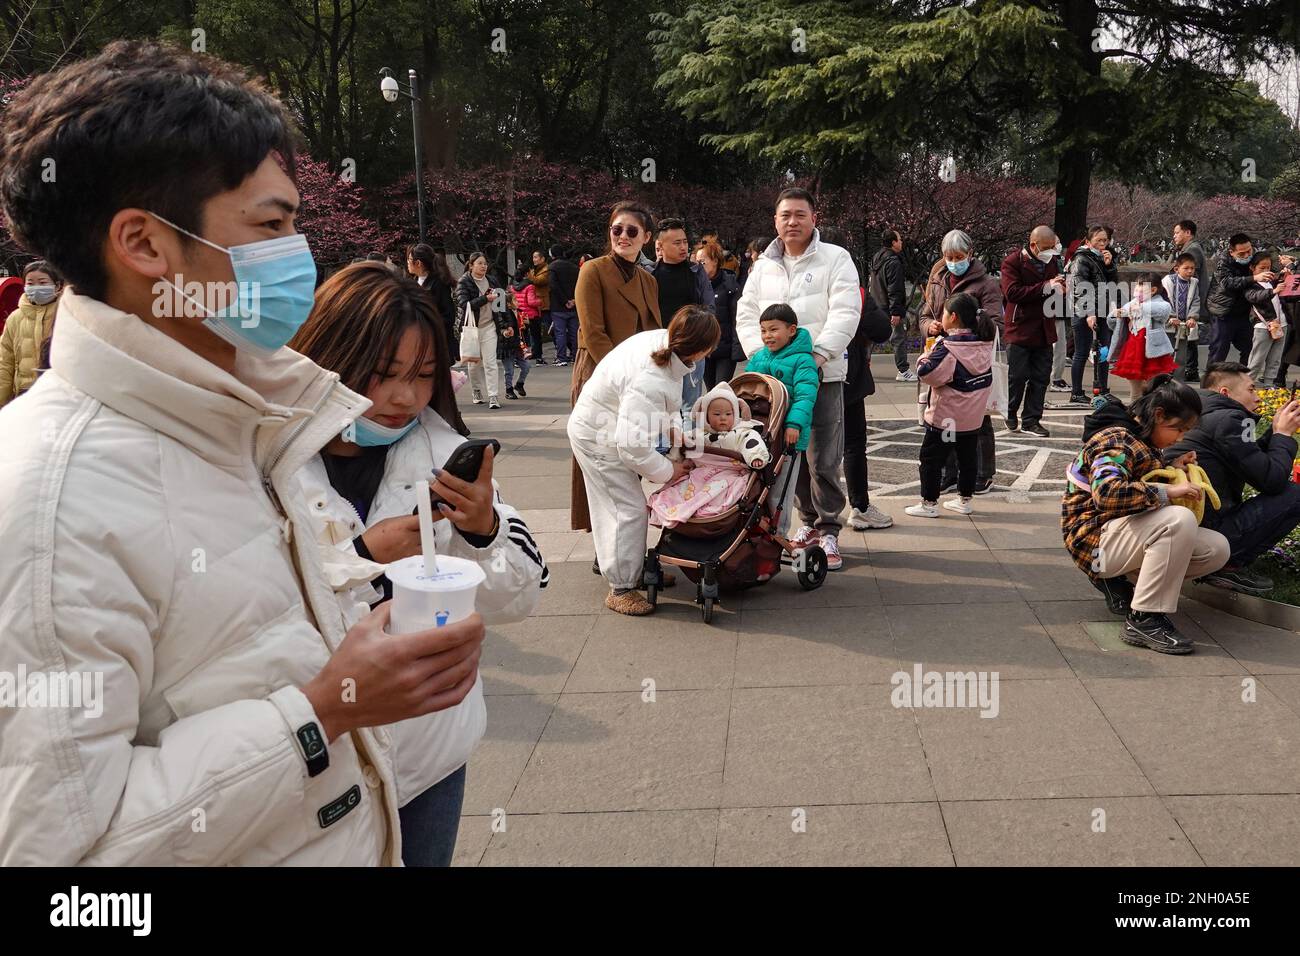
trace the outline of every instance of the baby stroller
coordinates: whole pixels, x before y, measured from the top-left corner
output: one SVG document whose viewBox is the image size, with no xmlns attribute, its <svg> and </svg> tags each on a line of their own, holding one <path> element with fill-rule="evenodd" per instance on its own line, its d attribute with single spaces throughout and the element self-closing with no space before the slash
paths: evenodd
<svg viewBox="0 0 1300 956">
<path fill-rule="evenodd" d="M 783 563 L 793 567 L 804 590 L 814 590 L 824 583 L 828 568 L 825 552 L 818 546 L 797 549 L 774 532 L 780 523 L 779 503 L 785 500 L 786 487 L 793 474 L 794 450 L 785 446 L 785 418 L 789 405 L 786 389 L 775 377 L 754 373 L 741 373 L 729 383 L 742 403 L 745 417 L 758 421 L 772 458 L 764 468 L 752 471 L 742 498 L 734 506 L 716 517 L 691 519 L 663 531 L 658 544 L 647 551 L 642 575 L 648 602 L 654 605 L 662 585 L 664 564 L 682 569 L 682 573 L 697 585 L 696 603 L 701 605 L 704 622 L 710 624 L 721 590 L 738 590 L 761 585 L 776 575 Z M 709 453 L 740 459 L 740 453 L 715 450 Z"/>
</svg>

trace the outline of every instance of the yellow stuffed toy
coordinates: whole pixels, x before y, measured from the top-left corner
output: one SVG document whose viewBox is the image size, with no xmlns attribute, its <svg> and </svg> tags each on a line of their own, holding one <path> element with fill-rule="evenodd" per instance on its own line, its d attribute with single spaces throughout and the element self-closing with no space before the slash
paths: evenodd
<svg viewBox="0 0 1300 956">
<path fill-rule="evenodd" d="M 1220 500 L 1205 471 L 1196 463 L 1189 463 L 1185 469 L 1168 466 L 1150 471 L 1143 478 L 1143 482 L 1152 482 L 1173 484 L 1187 482 L 1200 489 L 1203 495 L 1194 500 L 1180 499 L 1176 503 L 1188 508 L 1195 514 L 1198 524 L 1203 522 L 1205 502 L 1208 499 L 1216 511 L 1220 508 Z"/>
</svg>

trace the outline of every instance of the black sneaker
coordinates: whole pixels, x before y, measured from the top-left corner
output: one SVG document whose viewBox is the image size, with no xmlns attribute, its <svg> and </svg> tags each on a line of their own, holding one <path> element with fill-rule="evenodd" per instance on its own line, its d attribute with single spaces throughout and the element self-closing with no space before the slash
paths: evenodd
<svg viewBox="0 0 1300 956">
<path fill-rule="evenodd" d="M 1029 425 L 1025 425 L 1020 428 L 1021 433 L 1032 434 L 1044 438 L 1050 437 L 1050 432 L 1038 422 Z"/>
<path fill-rule="evenodd" d="M 1190 639 L 1180 633 L 1164 614 L 1152 612 L 1130 611 L 1126 618 L 1121 638 L 1124 642 L 1134 646 L 1145 647 L 1165 654 L 1186 654 L 1194 651 L 1194 644 Z"/>
<path fill-rule="evenodd" d="M 533 360 L 535 365 L 546 365 L 548 364 L 545 359 L 540 356 Z"/>
<path fill-rule="evenodd" d="M 955 478 L 948 481 L 944 481 L 940 490 L 940 494 L 948 494 L 954 492 L 958 486 L 958 482 Z"/>
<path fill-rule="evenodd" d="M 601 570 L 598 562 L 598 558 L 594 558 L 592 565 L 592 573 L 595 575 L 601 575 Z"/>
<path fill-rule="evenodd" d="M 1253 595 L 1263 595 L 1272 590 L 1274 583 L 1271 579 L 1254 573 L 1245 568 L 1232 569 L 1224 568 L 1205 576 L 1202 580 L 1206 583 L 1216 587 Z"/>
<path fill-rule="evenodd" d="M 1072 394 L 1068 400 L 1068 404 L 1074 406 L 1079 406 L 1085 408 L 1091 408 L 1092 402 L 1091 398 L 1081 393 L 1079 394 Z"/>
<path fill-rule="evenodd" d="M 513 388 L 508 388 L 504 391 L 507 399 L 514 400 L 518 398 L 518 396 Z"/>
<path fill-rule="evenodd" d="M 987 495 L 992 491 L 993 485 L 993 479 L 991 478 L 984 481 L 977 481 L 974 490 L 974 495 Z"/>
<path fill-rule="evenodd" d="M 1130 607 L 1135 591 L 1133 583 L 1124 577 L 1105 579 L 1092 579 L 1092 583 L 1105 597 L 1109 612 L 1119 616 L 1126 617 L 1130 612 Z"/>
<path fill-rule="evenodd" d="M 516 394 L 520 397 L 526 398 L 527 396 L 524 386 L 522 381 L 515 386 L 515 390 Z"/>
<path fill-rule="evenodd" d="M 1199 373 L 1194 371 L 1187 371 L 1184 376 L 1184 381 L 1188 383 L 1200 383 L 1200 378 Z"/>
<path fill-rule="evenodd" d="M 1005 418 L 1007 430 L 1012 433 L 1019 432 L 1019 427 L 1018 419 L 1015 413 L 1010 413 Z"/>
</svg>

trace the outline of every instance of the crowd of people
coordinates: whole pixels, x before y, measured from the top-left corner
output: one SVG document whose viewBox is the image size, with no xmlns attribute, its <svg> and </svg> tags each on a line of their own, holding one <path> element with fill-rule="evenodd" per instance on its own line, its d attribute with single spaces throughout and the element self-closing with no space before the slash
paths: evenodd
<svg viewBox="0 0 1300 956">
<path fill-rule="evenodd" d="M 0 837 L 0 863 L 448 865 L 454 845 L 468 762 L 487 720 L 478 664 L 485 623 L 521 620 L 533 612 L 550 572 L 524 518 L 501 497 L 490 448 L 468 479 L 445 467 L 468 434 L 455 393 L 466 384 L 474 405 L 527 397 L 526 380 L 553 337 L 555 366 L 570 368 L 571 526 L 592 532 L 611 611 L 641 616 L 655 609 L 642 591 L 648 527 L 727 509 L 775 449 L 790 461 L 772 530 L 793 554 L 819 547 L 830 571 L 840 570 L 842 519 L 861 531 L 893 524 L 868 496 L 865 410 L 873 350 L 892 341 L 899 380 L 917 383 L 922 429 L 917 517 L 966 514 L 996 480 L 995 414 L 1013 431 L 1049 438 L 1041 420 L 1051 388 L 1090 408 L 1061 507 L 1065 547 L 1125 624 L 1126 641 L 1169 654 L 1193 649 L 1169 618 L 1187 577 L 1257 594 L 1272 587 L 1251 565 L 1300 522 L 1300 487 L 1292 482 L 1300 402 L 1287 402 L 1260 435 L 1258 387 L 1285 380 L 1298 326 L 1292 263 L 1235 234 L 1213 272 L 1189 221 L 1176 224 L 1174 269 L 1121 283 L 1109 229 L 1090 227 L 1070 254 L 1043 224 L 991 274 L 970 235 L 954 228 L 920 282 L 919 330 L 927 340 L 912 371 L 904 236 L 889 228 L 865 284 L 850 253 L 821 226 L 815 195 L 791 186 L 775 199 L 772 239 L 750 242 L 741 268 L 717 241 L 629 199 L 610 210 L 604 254 L 587 259 L 557 247 L 535 252 L 517 277 L 493 276 L 484 253 L 470 254 L 459 278 L 429 244 L 411 245 L 403 262 L 358 261 L 319 282 L 307 238 L 297 232 L 291 120 L 280 102 L 233 66 L 148 42 L 124 42 L 37 79 L 15 96 L 0 124 L 0 204 L 32 260 L 0 340 L 0 495 L 25 504 L 0 513 L 0 669 L 7 673 L 93 670 L 104 677 L 103 712 L 0 707 L 0 762 L 12 772 Z M 474 563 L 484 575 L 471 616 L 415 633 L 389 634 L 390 563 L 422 553 L 420 489 L 428 482 L 436 551 Z M 771 376 L 789 396 L 780 435 L 767 435 L 729 384 L 740 370 Z M 1133 383 L 1127 404 L 1108 394 L 1111 374 Z M 1197 350 L 1208 334 L 1211 359 L 1201 373 Z M 48 158 L 61 170 L 57 184 L 41 178 Z M 699 446 L 721 454 L 700 471 Z M 1094 396 L 1082 389 L 1091 362 Z"/>
</svg>

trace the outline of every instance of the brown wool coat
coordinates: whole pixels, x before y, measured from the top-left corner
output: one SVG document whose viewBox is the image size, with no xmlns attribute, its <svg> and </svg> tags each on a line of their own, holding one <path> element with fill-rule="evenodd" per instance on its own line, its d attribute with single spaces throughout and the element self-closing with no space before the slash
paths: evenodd
<svg viewBox="0 0 1300 956">
<path fill-rule="evenodd" d="M 625 282 L 612 256 L 606 255 L 587 262 L 579 271 L 575 294 L 575 301 L 579 324 L 578 347 L 571 379 L 571 406 L 576 403 L 583 387 L 593 374 L 596 364 L 619 344 L 639 332 L 663 327 L 658 305 L 657 281 L 640 266 L 635 269 L 631 280 Z M 583 476 L 575 460 L 572 464 L 571 493 L 571 529 L 590 531 L 590 518 Z"/>
</svg>

